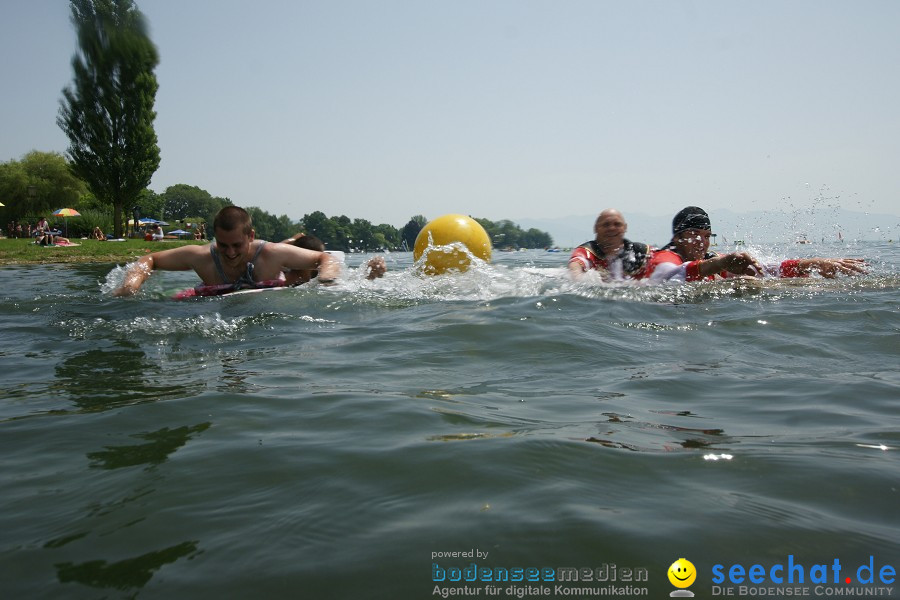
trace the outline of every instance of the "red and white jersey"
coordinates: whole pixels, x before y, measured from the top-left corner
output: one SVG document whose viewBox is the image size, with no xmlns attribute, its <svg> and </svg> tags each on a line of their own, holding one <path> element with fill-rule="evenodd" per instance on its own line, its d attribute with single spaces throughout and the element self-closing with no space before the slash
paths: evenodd
<svg viewBox="0 0 900 600">
<path fill-rule="evenodd" d="M 620 251 L 611 259 L 607 259 L 596 241 L 589 241 L 576 248 L 572 253 L 569 260 L 569 264 L 574 263 L 579 264 L 584 271 L 597 270 L 603 275 L 604 279 L 619 280 L 628 278 L 639 279 L 646 277 L 649 262 L 648 258 L 652 249 L 644 244 L 632 242 L 626 239 Z"/>
<path fill-rule="evenodd" d="M 699 273 L 700 260 L 684 262 L 681 256 L 671 249 L 661 249 L 653 252 L 649 262 L 646 276 L 652 281 L 693 281 L 706 280 L 710 281 L 721 278 L 728 278 L 736 276 L 726 271 L 704 277 Z M 766 275 L 782 278 L 803 277 L 799 270 L 799 260 L 789 259 L 775 265 L 763 265 Z"/>
</svg>

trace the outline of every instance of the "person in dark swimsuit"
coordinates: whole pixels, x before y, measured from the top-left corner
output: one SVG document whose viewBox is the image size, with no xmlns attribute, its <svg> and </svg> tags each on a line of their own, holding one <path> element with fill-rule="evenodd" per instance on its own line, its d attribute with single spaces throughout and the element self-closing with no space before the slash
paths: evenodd
<svg viewBox="0 0 900 600">
<path fill-rule="evenodd" d="M 332 284 L 339 274 L 340 266 L 330 255 L 290 245 L 256 240 L 250 215 L 241 207 L 229 206 L 219 211 L 213 223 L 214 241 L 207 247 L 199 245 L 188 245 L 149 254 L 133 263 L 126 274 L 122 285 L 112 293 L 116 296 L 129 296 L 136 293 L 154 270 L 194 270 L 201 279 L 204 286 L 227 286 L 234 290 L 246 288 L 271 287 L 273 281 L 282 280 L 281 272 L 293 269 L 309 269 L 318 271 L 318 282 L 325 284 Z"/>
<path fill-rule="evenodd" d="M 316 236 L 300 232 L 293 236 L 282 241 L 282 243 L 292 244 L 299 247 L 322 252 L 325 251 L 325 244 Z M 387 269 L 386 262 L 382 256 L 377 256 L 368 260 L 366 264 L 366 278 L 370 280 L 383 277 Z M 317 272 L 313 270 L 292 270 L 285 273 L 286 280 L 285 285 L 292 286 L 300 285 L 309 281 L 317 276 Z"/>
</svg>

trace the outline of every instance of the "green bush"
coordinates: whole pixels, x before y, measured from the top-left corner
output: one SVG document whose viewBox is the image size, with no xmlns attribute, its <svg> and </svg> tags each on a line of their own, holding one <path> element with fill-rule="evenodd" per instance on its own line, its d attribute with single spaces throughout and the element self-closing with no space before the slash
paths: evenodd
<svg viewBox="0 0 900 600">
<path fill-rule="evenodd" d="M 72 238 L 79 238 L 88 237 L 95 227 L 99 226 L 105 234 L 113 233 L 113 214 L 112 209 L 107 210 L 99 209 L 85 209 L 79 211 L 82 216 L 76 217 L 70 217 L 66 218 L 49 216 L 51 224 L 56 228 L 62 231 L 68 231 L 67 237 Z M 34 223 L 38 220 L 34 218 Z"/>
</svg>

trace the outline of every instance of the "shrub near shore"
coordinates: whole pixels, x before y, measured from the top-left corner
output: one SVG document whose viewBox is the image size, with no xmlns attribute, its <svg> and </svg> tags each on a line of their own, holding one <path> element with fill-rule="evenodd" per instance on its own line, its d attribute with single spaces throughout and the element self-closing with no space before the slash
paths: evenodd
<svg viewBox="0 0 900 600">
<path fill-rule="evenodd" d="M 190 244 L 206 244 L 206 241 L 178 240 L 155 242 L 138 239 L 128 239 L 124 241 L 104 241 L 72 238 L 71 242 L 81 244 L 75 247 L 57 246 L 44 247 L 36 244 L 30 239 L 14 239 L 2 238 L 0 242 L 0 266 L 35 264 L 62 263 L 129 263 L 148 253 Z"/>
</svg>

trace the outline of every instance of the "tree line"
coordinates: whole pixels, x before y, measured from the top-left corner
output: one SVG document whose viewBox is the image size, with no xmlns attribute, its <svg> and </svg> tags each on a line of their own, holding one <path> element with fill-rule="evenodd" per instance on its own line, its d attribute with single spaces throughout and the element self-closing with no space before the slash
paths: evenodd
<svg viewBox="0 0 900 600">
<path fill-rule="evenodd" d="M 59 153 L 31 151 L 20 159 L 0 163 L 0 196 L 7 206 L 0 208 L 6 221 L 25 221 L 33 222 L 59 208 L 76 208 L 83 217 L 67 219 L 68 234 L 75 237 L 87 236 L 96 225 L 106 232 L 114 231 L 114 214 L 108 202 L 96 197 L 87 184 L 74 174 L 66 158 Z M 424 215 L 413 215 L 404 226 L 397 228 L 388 224 L 374 224 L 364 219 L 352 219 L 344 215 L 328 216 L 320 211 L 311 212 L 296 221 L 285 215 L 278 216 L 258 207 L 245 207 L 252 216 L 257 235 L 261 239 L 279 241 L 302 231 L 319 237 L 329 249 L 346 251 L 411 250 L 418 234 L 427 221 Z M 218 197 L 199 187 L 186 184 L 175 184 L 159 194 L 148 188 L 141 189 L 132 204 L 121 207 L 127 217 L 151 218 L 167 222 L 173 227 L 186 228 L 188 223 L 210 223 L 220 209 L 234 203 L 228 198 Z M 496 248 L 542 248 L 551 246 L 554 242 L 548 233 L 532 228 L 526 231 L 510 220 L 493 221 L 483 218 L 475 218 L 485 229 Z"/>
</svg>

